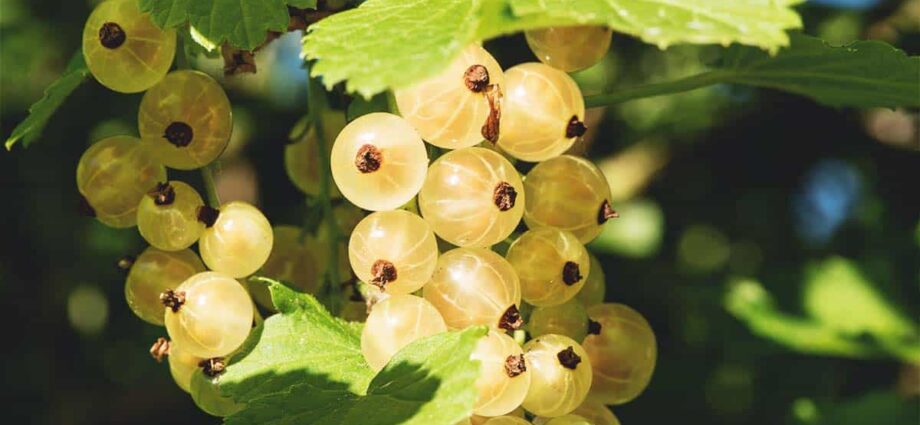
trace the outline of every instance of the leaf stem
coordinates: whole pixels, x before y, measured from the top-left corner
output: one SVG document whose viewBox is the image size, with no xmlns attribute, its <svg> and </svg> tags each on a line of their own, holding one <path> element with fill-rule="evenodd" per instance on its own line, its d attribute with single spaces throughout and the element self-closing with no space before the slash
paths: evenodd
<svg viewBox="0 0 920 425">
<path fill-rule="evenodd" d="M 587 108 L 615 105 L 632 100 L 665 95 L 689 91 L 716 84 L 730 82 L 731 73 L 723 70 L 715 70 L 672 81 L 642 85 L 618 90 L 613 93 L 595 95 L 585 97 L 585 103 Z"/>
<path fill-rule="evenodd" d="M 328 234 L 327 248 L 329 253 L 326 277 L 327 289 L 329 296 L 329 306 L 333 313 L 337 312 L 340 300 L 339 293 L 338 259 L 339 249 L 339 230 L 332 212 L 331 191 L 331 168 L 329 155 L 321 154 L 320 159 L 321 168 L 319 201 Z M 323 112 L 328 106 L 326 101 L 324 88 L 318 79 L 310 77 L 308 88 L 309 115 L 312 123 L 318 146 L 318 152 L 324 153 L 328 151 L 326 147 L 329 142 L 325 137 L 323 120 Z"/>
<path fill-rule="evenodd" d="M 213 208 L 218 209 L 221 204 L 216 188 L 215 179 L 215 170 L 218 166 L 218 162 L 214 161 L 206 166 L 202 167 L 201 170 L 202 177 L 206 193 L 208 205 Z"/>
</svg>

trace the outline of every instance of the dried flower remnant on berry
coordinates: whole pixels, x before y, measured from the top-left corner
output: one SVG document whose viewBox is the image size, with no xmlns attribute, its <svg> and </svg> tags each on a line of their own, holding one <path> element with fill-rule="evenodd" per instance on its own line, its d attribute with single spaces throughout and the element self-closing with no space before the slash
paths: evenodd
<svg viewBox="0 0 920 425">
<path fill-rule="evenodd" d="M 365 144 L 357 152 L 355 160 L 355 166 L 360 172 L 365 174 L 375 172 L 381 167 L 382 159 L 382 155 L 380 151 L 375 145 Z"/>
<path fill-rule="evenodd" d="M 501 111 L 500 102 L 502 95 L 500 87 L 496 85 L 489 85 L 485 93 L 486 98 L 489 104 L 490 110 L 489 114 L 484 124 L 481 129 L 481 135 L 490 142 L 497 143 L 499 136 L 499 132 L 501 117 Z"/>
<path fill-rule="evenodd" d="M 213 226 L 219 216 L 220 212 L 219 210 L 206 205 L 198 207 L 198 212 L 197 217 L 199 221 L 205 224 L 205 226 L 209 228 Z"/>
<path fill-rule="evenodd" d="M 163 337 L 159 337 L 154 343 L 151 347 L 149 351 L 150 355 L 159 363 L 161 362 L 164 357 L 169 355 L 170 350 L 171 346 L 170 341 Z"/>
<path fill-rule="evenodd" d="M 511 378 L 518 376 L 526 371 L 526 365 L 525 360 L 523 354 L 518 355 L 510 355 L 506 358 L 505 365 L 504 364 L 506 374 Z"/>
<path fill-rule="evenodd" d="M 181 291 L 176 291 L 169 289 L 160 294 L 160 300 L 163 305 L 168 308 L 172 310 L 175 314 L 185 302 L 185 292 Z"/>
<path fill-rule="evenodd" d="M 204 374 L 209 377 L 213 378 L 223 373 L 226 368 L 226 364 L 223 357 L 212 358 L 203 360 L 199 363 L 199 367 L 201 367 Z"/>
<path fill-rule="evenodd" d="M 173 145 L 180 148 L 188 146 L 192 142 L 194 133 L 192 127 L 186 123 L 177 121 L 169 124 L 165 130 L 163 137 Z"/>
<path fill-rule="evenodd" d="M 597 220 L 598 224 L 602 224 L 606 223 L 609 219 L 614 218 L 618 218 L 619 214 L 613 209 L 608 200 L 604 200 L 601 205 L 598 211 L 598 215 Z"/>
<path fill-rule="evenodd" d="M 155 205 L 162 206 L 171 205 L 175 200 L 176 195 L 175 190 L 168 182 L 164 183 L 158 183 L 156 187 L 147 194 L 154 200 Z"/>
<path fill-rule="evenodd" d="M 386 260 L 378 260 L 372 265 L 371 272 L 373 278 L 370 283 L 385 290 L 385 285 L 396 280 L 398 276 L 396 267 L 393 263 Z"/>
<path fill-rule="evenodd" d="M 584 135 L 587 129 L 587 128 L 583 122 L 579 120 L 577 116 L 573 115 L 569 121 L 566 128 L 566 138 L 580 137 Z"/>
<path fill-rule="evenodd" d="M 572 346 L 570 346 L 565 349 L 561 351 L 556 355 L 561 365 L 566 368 L 574 370 L 577 366 L 582 360 L 581 357 L 576 354 Z"/>
<path fill-rule="evenodd" d="M 488 71 L 484 65 L 476 64 L 469 67 L 464 73 L 464 82 L 467 88 L 472 92 L 479 93 L 487 89 L 489 85 L 490 79 Z"/>
<path fill-rule="evenodd" d="M 512 305 L 505 311 L 499 321 L 498 327 L 505 330 L 510 331 L 518 330 L 522 327 L 524 323 L 519 311 L 516 305 Z"/>
<path fill-rule="evenodd" d="M 493 192 L 493 202 L 500 211 L 506 211 L 511 209 L 515 206 L 515 202 L 517 197 L 517 192 L 511 184 L 503 181 L 496 186 Z"/>
<path fill-rule="evenodd" d="M 592 320 L 589 317 L 588 322 L 587 329 L 587 333 L 591 335 L 600 335 L 602 329 L 602 325 L 599 322 Z"/>
<path fill-rule="evenodd" d="M 115 49 L 123 45 L 127 37 L 123 28 L 115 22 L 106 22 L 100 27 L 99 34 L 99 39 L 102 46 L 109 49 Z"/>
<path fill-rule="evenodd" d="M 562 274 L 564 283 L 569 286 L 573 285 L 578 282 L 582 279 L 582 274 L 581 276 L 579 266 L 576 262 L 568 261 L 564 264 Z"/>
</svg>

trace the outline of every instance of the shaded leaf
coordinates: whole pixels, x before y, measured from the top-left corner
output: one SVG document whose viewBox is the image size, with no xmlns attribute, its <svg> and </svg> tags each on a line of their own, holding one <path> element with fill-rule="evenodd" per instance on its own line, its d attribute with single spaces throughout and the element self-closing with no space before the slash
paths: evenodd
<svg viewBox="0 0 920 425">
<path fill-rule="evenodd" d="M 46 89 L 43 97 L 33 104 L 29 109 L 29 114 L 13 131 L 6 141 L 5 146 L 8 151 L 19 141 L 22 140 L 23 147 L 27 147 L 33 142 L 39 138 L 48 121 L 70 94 L 86 80 L 90 73 L 84 61 L 82 50 L 74 54 L 62 76 Z"/>
</svg>

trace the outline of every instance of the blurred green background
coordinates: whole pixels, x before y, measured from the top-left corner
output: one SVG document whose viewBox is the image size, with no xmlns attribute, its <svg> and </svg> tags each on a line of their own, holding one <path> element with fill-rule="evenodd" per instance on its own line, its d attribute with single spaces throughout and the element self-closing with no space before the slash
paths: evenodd
<svg viewBox="0 0 920 425">
<path fill-rule="evenodd" d="M 832 110 L 794 96 L 739 87 L 719 86 L 678 95 L 636 101 L 589 113 L 587 142 L 574 148 L 595 160 L 608 175 L 620 215 L 589 248 L 600 257 L 607 276 L 607 301 L 627 303 L 645 315 L 657 333 L 660 357 L 651 385 L 635 402 L 613 408 L 624 424 L 920 424 L 920 343 L 917 332 L 920 298 L 920 140 L 917 110 Z M 173 384 L 165 364 L 156 364 L 146 352 L 151 342 L 166 332 L 134 317 L 123 300 L 123 273 L 114 266 L 120 256 L 140 253 L 145 245 L 135 230 L 112 230 L 78 214 L 74 175 L 79 156 L 89 143 L 111 134 L 135 134 L 139 95 L 117 95 L 92 82 L 81 87 L 56 115 L 37 144 L 0 153 L 0 296 L 8 329 L 2 351 L 4 418 L 9 423 L 62 424 L 219 423 L 196 409 L 190 398 Z M 219 190 L 224 200 L 243 199 L 258 203 L 274 224 L 301 224 L 304 211 L 303 197 L 285 177 L 282 153 L 288 131 L 305 111 L 305 72 L 299 67 L 297 34 L 289 34 L 258 55 L 260 73 L 224 81 L 234 105 L 235 130 L 232 145 L 223 159 Z M 0 129 L 7 136 L 78 47 L 83 23 L 94 1 L 0 0 Z M 822 0 L 801 6 L 806 32 L 841 44 L 857 39 L 883 39 L 913 54 L 920 54 L 920 1 Z M 679 46 L 664 52 L 617 35 L 610 55 L 599 65 L 576 75 L 586 94 L 691 75 L 716 60 L 719 47 Z M 504 67 L 533 59 L 521 36 L 486 43 Z M 169 171 L 171 177 L 200 185 L 198 174 Z M 197 66 L 217 75 L 221 63 L 203 60 Z"/>
</svg>

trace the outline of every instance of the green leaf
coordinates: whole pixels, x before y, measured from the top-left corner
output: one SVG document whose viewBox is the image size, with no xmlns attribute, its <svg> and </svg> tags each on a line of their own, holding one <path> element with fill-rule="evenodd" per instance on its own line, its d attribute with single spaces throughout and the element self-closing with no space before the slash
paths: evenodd
<svg viewBox="0 0 920 425">
<path fill-rule="evenodd" d="M 324 86 L 329 87 L 346 80 L 346 91 L 356 92 L 368 98 L 391 87 L 396 88 L 405 86 L 436 73 L 468 44 L 476 39 L 479 6 L 482 0 L 368 0 L 356 9 L 336 14 L 310 26 L 304 41 L 304 54 L 309 59 L 318 61 L 311 67 L 311 76 L 322 76 Z"/>
<path fill-rule="evenodd" d="M 287 6 L 316 9 L 316 0 L 139 0 L 140 10 L 150 13 L 153 22 L 163 28 L 177 27 L 188 21 L 194 29 L 199 43 L 210 50 L 226 41 L 232 46 L 251 51 L 265 41 L 267 31 L 286 31 L 289 21 Z"/>
<path fill-rule="evenodd" d="M 709 44 L 716 43 L 727 45 L 734 43 L 755 46 L 772 51 L 789 44 L 786 30 L 801 27 L 801 18 L 789 7 L 802 0 L 765 1 L 761 0 L 634 0 L 630 1 L 614 0 L 509 0 L 513 14 L 520 18 L 545 20 L 551 18 L 553 25 L 569 24 L 605 24 L 617 31 L 638 37 L 647 43 L 656 44 L 662 48 L 679 43 Z"/>
<path fill-rule="evenodd" d="M 847 335 L 856 336 L 863 333 L 870 333 L 882 338 L 894 338 L 916 336 L 916 330 L 911 321 L 901 315 L 860 273 L 855 264 L 843 258 L 835 257 L 823 262 L 813 269 L 805 285 L 803 297 L 805 311 L 825 325 Z"/>
<path fill-rule="evenodd" d="M 920 107 L 920 56 L 908 56 L 902 51 L 881 41 L 859 41 L 846 46 L 834 47 L 817 38 L 801 34 L 792 34 L 790 47 L 773 56 L 749 47 L 735 46 L 726 53 L 723 67 L 679 80 L 627 88 L 619 88 L 613 93 L 586 97 L 586 106 L 591 107 L 615 104 L 641 98 L 672 94 L 724 83 L 740 84 L 781 90 L 809 97 L 825 105 L 837 107 Z"/>
<path fill-rule="evenodd" d="M 356 9 L 337 14 L 311 26 L 304 42 L 304 54 L 309 59 L 318 61 L 312 70 L 312 76 L 322 76 L 324 84 L 329 87 L 345 80 L 348 92 L 356 92 L 368 98 L 388 88 L 404 87 L 438 72 L 468 44 L 514 32 L 556 25 L 592 24 L 608 26 L 618 31 L 635 35 L 660 46 L 678 43 L 739 43 L 761 47 L 773 51 L 789 43 L 785 30 L 802 26 L 799 17 L 789 6 L 798 0 L 771 1 L 755 0 L 691 0 L 680 2 L 669 0 L 618 1 L 614 0 L 368 0 Z"/>
<path fill-rule="evenodd" d="M 243 410 L 227 419 L 229 424 L 396 424 L 400 423 L 417 425 L 438 424 L 451 425 L 469 415 L 477 394 L 474 383 L 478 375 L 478 364 L 469 360 L 470 353 L 486 330 L 480 327 L 437 335 L 414 342 L 395 355 L 386 368 L 375 376 L 364 360 L 360 350 L 360 326 L 332 317 L 313 296 L 297 292 L 276 281 L 253 277 L 252 284 L 267 284 L 280 314 L 270 317 L 256 329 L 241 349 L 231 357 L 226 372 L 218 378 L 219 392 L 246 406 Z"/>
<path fill-rule="evenodd" d="M 322 375 L 304 375 L 301 383 L 284 392 L 268 395 L 250 401 L 244 410 L 227 418 L 226 423 L 232 425 L 265 424 L 312 424 L 335 425 L 359 424 L 366 425 L 452 425 L 469 416 L 477 395 L 475 384 L 479 370 L 478 362 L 471 361 L 469 357 L 477 342 L 487 331 L 482 326 L 464 330 L 439 334 L 412 343 L 396 354 L 390 362 L 373 380 L 364 396 L 356 394 L 341 385 L 330 385 Z"/>
<path fill-rule="evenodd" d="M 858 340 L 849 338 L 820 323 L 782 313 L 776 309 L 772 297 L 758 282 L 751 280 L 743 280 L 732 284 L 724 300 L 725 307 L 732 315 L 746 324 L 754 334 L 803 353 L 827 355 L 855 358 L 863 358 L 878 355 L 874 349 Z"/>
<path fill-rule="evenodd" d="M 881 41 L 859 41 L 846 46 L 834 47 L 817 38 L 799 34 L 792 36 L 792 46 L 771 57 L 760 51 L 738 47 L 727 55 L 726 82 L 778 89 L 810 97 L 823 104 L 832 106 L 875 107 L 920 106 L 920 56 L 908 57 L 903 51 Z"/>
<path fill-rule="evenodd" d="M 90 73 L 84 61 L 82 51 L 77 51 L 73 56 L 61 77 L 49 86 L 45 91 L 44 96 L 32 105 L 29 109 L 29 114 L 13 131 L 6 141 L 5 146 L 7 150 L 11 150 L 13 146 L 21 139 L 23 143 L 23 147 L 27 147 L 33 142 L 39 138 L 48 121 L 70 94 L 86 80 Z"/>
<path fill-rule="evenodd" d="M 220 377 L 220 387 L 222 392 L 240 402 L 247 402 L 254 398 L 286 390 L 304 381 L 321 377 L 324 385 L 340 387 L 345 391 L 360 393 L 364 391 L 374 374 L 366 363 L 360 350 L 360 336 L 355 327 L 333 316 L 312 296 L 297 292 L 278 282 L 263 278 L 252 278 L 252 284 L 268 284 L 274 305 L 278 308 L 280 314 L 269 317 L 247 342 L 242 354 L 233 356 L 225 374 Z"/>
</svg>

